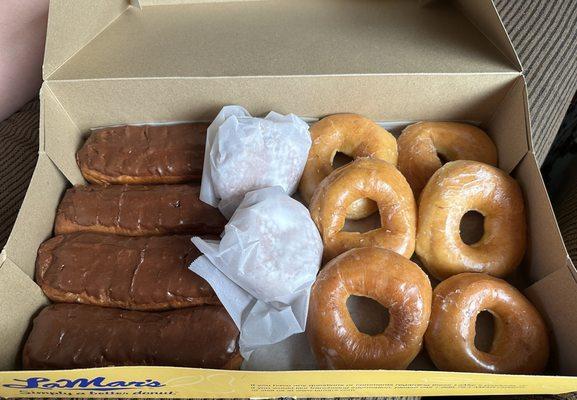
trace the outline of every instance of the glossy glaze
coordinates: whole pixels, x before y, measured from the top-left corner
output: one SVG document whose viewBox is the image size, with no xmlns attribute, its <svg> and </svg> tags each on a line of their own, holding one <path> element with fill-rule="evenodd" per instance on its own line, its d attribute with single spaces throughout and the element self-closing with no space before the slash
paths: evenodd
<svg viewBox="0 0 577 400">
<path fill-rule="evenodd" d="M 327 261 L 352 248 L 365 247 L 383 247 L 394 251 L 408 258 L 413 254 L 415 246 L 416 220 L 416 205 L 411 189 L 403 176 L 393 165 L 381 160 L 368 158 L 360 158 L 334 171 L 320 183 L 311 201 L 310 207 L 311 215 L 321 233 L 324 244 L 324 259 Z M 369 198 L 376 202 L 380 215 L 381 227 L 367 232 L 348 232 L 342 231 L 346 220 L 347 210 L 351 203 L 361 198 Z"/>
<path fill-rule="evenodd" d="M 464 273 L 454 276 L 440 283 L 434 290 L 431 320 L 425 338 L 426 349 L 436 366 L 441 370 L 471 372 L 528 374 L 542 372 L 547 362 L 549 354 L 549 340 L 545 323 L 536 309 L 519 291 L 505 281 L 485 274 L 475 273 Z M 489 311 L 494 317 L 494 337 L 490 352 L 481 351 L 475 347 L 476 319 L 481 311 Z"/>
<path fill-rule="evenodd" d="M 87 232 L 80 232 L 72 234 L 56 236 L 43 243 L 39 249 L 36 264 L 36 281 L 50 300 L 57 302 L 79 303 L 136 310 L 162 310 L 187 307 L 205 304 L 220 304 L 210 285 L 203 279 L 187 268 L 202 253 L 192 244 L 190 236 L 169 236 L 135 237 L 120 236 Z"/>
<path fill-rule="evenodd" d="M 226 220 L 219 211 L 199 199 L 200 185 L 160 185 L 142 186 L 122 185 L 100 186 L 88 185 L 90 186 L 77 186 L 67 190 L 58 208 L 55 223 L 55 234 L 61 234 L 82 231 L 88 231 L 133 236 L 163 235 L 172 234 L 220 234 L 224 228 Z"/>
<path fill-rule="evenodd" d="M 337 152 L 341 152 L 352 158 L 367 157 L 381 159 L 396 165 L 397 161 L 397 145 L 396 140 L 392 134 L 369 119 L 355 114 L 336 114 L 325 117 L 311 126 L 310 131 L 313 142 L 299 187 L 300 193 L 306 203 L 310 203 L 316 187 L 333 171 L 333 160 Z M 359 199 L 349 206 L 347 218 L 352 219 L 358 219 L 363 218 L 375 212 L 376 208 L 373 203 L 364 199 Z"/>
<path fill-rule="evenodd" d="M 521 262 L 526 248 L 526 221 L 523 196 L 518 183 L 503 171 L 489 165 L 474 161 L 454 161 L 446 164 L 433 175 L 422 192 L 419 204 L 419 221 L 417 235 L 416 252 L 424 265 L 432 275 L 441 280 L 462 272 L 481 272 L 500 277 L 510 274 Z M 479 241 L 470 245 L 464 243 L 460 234 L 460 220 L 467 211 L 476 211 L 484 216 L 484 233 Z"/>
<path fill-rule="evenodd" d="M 202 306 L 158 313 L 134 311 L 75 304 L 54 304 L 45 308 L 34 318 L 32 330 L 23 349 L 23 368 L 28 369 L 59 369 L 133 365 L 173 366 L 208 368 L 238 368 L 241 360 L 238 350 L 238 341 L 239 333 L 234 323 L 224 308 L 220 306 Z"/>
<path fill-rule="evenodd" d="M 442 165 L 442 161 L 437 154 L 441 154 L 447 161 L 464 160 L 474 160 L 497 166 L 497 150 L 493 142 L 485 132 L 473 125 L 451 122 L 420 122 L 411 125 L 404 129 L 398 140 L 398 167 L 409 183 L 417 199 L 430 178 Z"/>
<path fill-rule="evenodd" d="M 103 184 L 136 184 L 183 183 L 200 179 L 202 175 L 207 126 L 206 122 L 152 126 L 148 125 L 136 126 L 127 125 L 100 129 L 92 132 L 76 156 L 78 165 L 83 175 L 89 182 Z"/>
<path fill-rule="evenodd" d="M 319 366 L 326 369 L 405 369 L 420 351 L 423 337 L 429 321 L 432 291 L 430 282 L 427 276 L 418 266 L 407 259 L 391 251 L 379 248 L 362 248 L 349 251 L 334 259 L 321 270 L 312 289 L 307 326 L 307 335 Z M 389 310 L 389 323 L 383 332 L 372 336 L 361 332 L 357 329 L 348 311 L 346 304 L 348 297 L 353 295 L 368 297 L 375 300 Z"/>
</svg>

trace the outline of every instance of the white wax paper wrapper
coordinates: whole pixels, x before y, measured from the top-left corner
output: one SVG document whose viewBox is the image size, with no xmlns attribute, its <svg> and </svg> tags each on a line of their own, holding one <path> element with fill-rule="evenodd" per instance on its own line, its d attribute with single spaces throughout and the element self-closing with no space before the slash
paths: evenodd
<svg viewBox="0 0 577 400">
<path fill-rule="evenodd" d="M 279 186 L 289 195 L 295 192 L 305 166 L 311 142 L 308 124 L 294 114 L 282 115 L 271 111 L 265 118 L 254 118 L 241 106 L 225 106 L 208 128 L 200 197 L 202 201 L 219 208 L 225 217 L 230 218 L 247 192 L 261 188 Z"/>
<path fill-rule="evenodd" d="M 323 248 L 321 237 L 306 207 L 286 194 L 282 188 L 276 186 L 252 191 L 247 194 L 225 228 L 221 242 L 207 241 L 195 236 L 192 241 L 204 255 L 198 258 L 191 264 L 190 269 L 208 281 L 240 330 L 240 352 L 246 360 L 256 348 L 280 342 L 292 335 L 305 331 L 310 291 L 320 266 Z"/>
</svg>

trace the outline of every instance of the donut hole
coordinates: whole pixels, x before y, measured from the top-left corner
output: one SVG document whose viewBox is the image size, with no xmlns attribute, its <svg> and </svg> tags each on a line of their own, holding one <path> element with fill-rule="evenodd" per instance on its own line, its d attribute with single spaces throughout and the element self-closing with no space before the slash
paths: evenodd
<svg viewBox="0 0 577 400">
<path fill-rule="evenodd" d="M 477 316 L 475 326 L 475 341 L 474 339 L 475 346 L 478 350 L 483 352 L 490 353 L 492 345 L 494 339 L 495 321 L 494 315 L 488 311 L 481 311 Z"/>
<path fill-rule="evenodd" d="M 438 159 L 440 160 L 441 164 L 442 165 L 443 165 L 451 161 L 447 156 L 443 154 L 438 151 L 437 152 L 436 154 Z"/>
<path fill-rule="evenodd" d="M 372 336 L 382 333 L 387 327 L 389 323 L 389 311 L 378 302 L 370 298 L 362 296 L 352 295 L 346 299 L 346 305 L 349 313 L 358 331 Z"/>
<path fill-rule="evenodd" d="M 374 219 L 371 219 L 372 215 L 369 216 L 361 219 L 351 220 L 353 219 L 347 219 L 347 223 L 350 222 L 350 227 L 347 228 L 345 224 L 343 231 L 355 232 L 359 232 L 361 233 L 375 229 L 380 227 L 380 223 L 377 218 L 376 225 Z M 343 152 L 337 151 L 333 157 L 332 161 L 332 165 L 334 169 L 341 167 L 352 162 L 355 158 L 350 156 Z M 375 202 L 367 198 L 363 199 L 371 203 L 371 208 L 377 209 L 377 206 Z M 351 211 L 352 209 L 348 210 Z"/>
<path fill-rule="evenodd" d="M 364 233 L 381 227 L 380 214 L 377 212 L 373 214 L 361 219 L 354 220 L 350 219 L 346 219 L 345 224 L 341 231 L 346 232 L 355 232 Z"/>
<path fill-rule="evenodd" d="M 335 169 L 343 166 L 353 161 L 355 159 L 354 158 L 344 153 L 337 151 L 334 156 L 332 161 L 332 165 Z"/>
<path fill-rule="evenodd" d="M 484 234 L 484 216 L 480 213 L 474 210 L 466 212 L 461 219 L 460 224 L 460 233 L 461 239 L 464 243 L 468 245 L 472 245 L 480 241 Z"/>
</svg>

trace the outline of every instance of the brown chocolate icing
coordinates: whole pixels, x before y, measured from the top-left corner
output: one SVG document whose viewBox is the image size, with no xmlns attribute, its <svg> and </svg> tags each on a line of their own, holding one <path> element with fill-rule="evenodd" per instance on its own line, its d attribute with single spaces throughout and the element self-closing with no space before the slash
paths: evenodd
<svg viewBox="0 0 577 400">
<path fill-rule="evenodd" d="M 209 368 L 238 368 L 241 359 L 238 353 L 238 331 L 234 323 L 222 306 L 203 306 L 155 313 L 134 311 L 75 304 L 55 304 L 45 307 L 34 320 L 32 330 L 24 347 L 23 354 L 23 365 L 25 369 L 59 369 L 133 365 L 175 366 Z"/>
<path fill-rule="evenodd" d="M 187 307 L 205 304 L 219 304 L 218 298 L 206 281 L 187 268 L 191 262 L 201 255 L 188 236 L 131 237 L 85 232 L 58 236 L 48 240 L 40 246 L 36 263 L 36 281 L 50 300 L 57 302 L 79 303 L 136 310 L 162 310 Z"/>
<path fill-rule="evenodd" d="M 219 211 L 199 200 L 200 186 L 194 185 L 162 185 L 142 186 L 114 185 L 112 186 L 77 186 L 67 190 L 58 208 L 55 224 L 55 233 L 59 234 L 86 231 L 100 232 L 134 236 L 178 234 L 219 234 L 223 231 L 226 220 Z"/>
<path fill-rule="evenodd" d="M 86 179 L 92 182 L 99 183 L 181 183 L 200 179 L 202 174 L 207 123 L 187 123 L 174 125 L 156 126 L 132 126 L 128 125 L 102 129 L 93 131 L 77 154 L 77 162 Z"/>
</svg>

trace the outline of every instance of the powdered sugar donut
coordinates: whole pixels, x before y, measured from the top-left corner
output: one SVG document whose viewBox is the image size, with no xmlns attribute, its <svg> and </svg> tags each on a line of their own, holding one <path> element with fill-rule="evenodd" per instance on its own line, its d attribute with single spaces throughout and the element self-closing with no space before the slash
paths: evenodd
<svg viewBox="0 0 577 400">
<path fill-rule="evenodd" d="M 218 269 L 239 286 L 256 298 L 265 302 L 277 301 L 285 296 L 292 296 L 301 291 L 308 290 L 314 281 L 320 265 L 323 249 L 321 237 L 305 206 L 285 194 L 281 188 L 274 187 L 257 190 L 248 193 L 226 226 L 224 234 L 216 250 L 205 247 L 198 237 L 193 240 L 205 255 Z"/>
<path fill-rule="evenodd" d="M 307 124 L 293 114 L 283 115 L 273 112 L 269 113 L 265 118 L 253 118 L 241 107 L 230 106 L 224 107 L 207 131 L 207 145 L 202 182 L 201 200 L 219 208 L 228 219 L 240 203 L 247 192 L 266 187 L 279 186 L 286 193 L 290 195 L 295 192 L 304 169 L 311 144 L 311 140 Z"/>
</svg>

